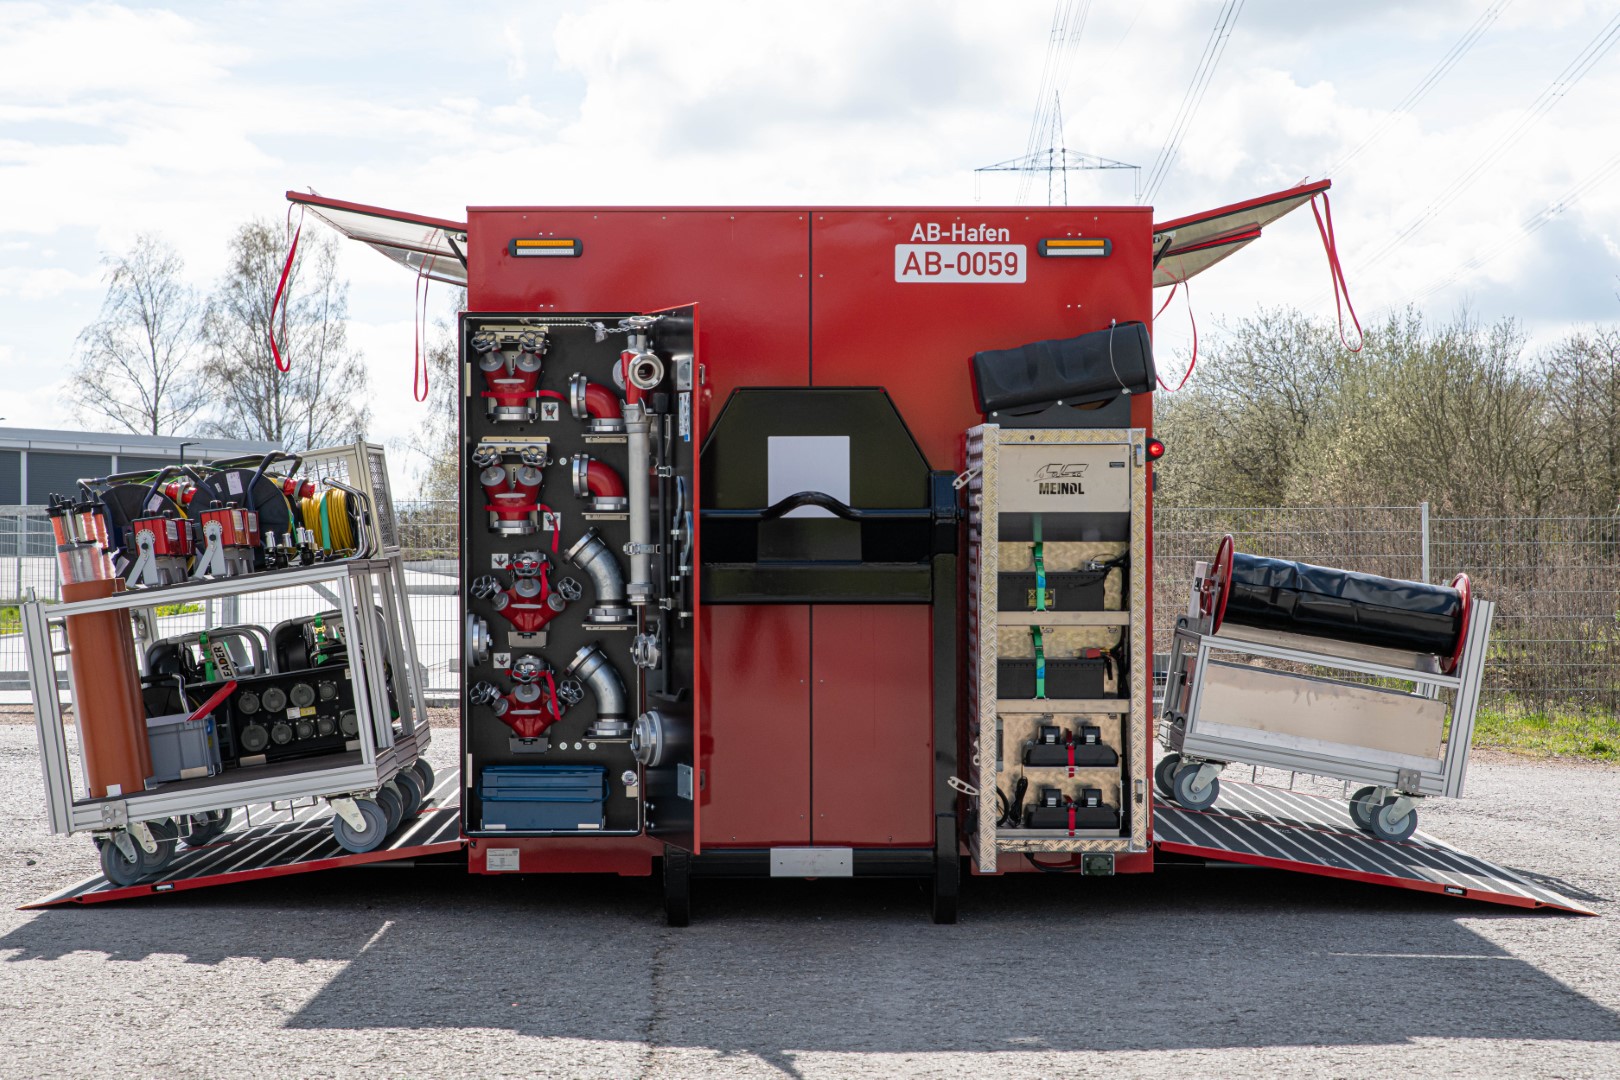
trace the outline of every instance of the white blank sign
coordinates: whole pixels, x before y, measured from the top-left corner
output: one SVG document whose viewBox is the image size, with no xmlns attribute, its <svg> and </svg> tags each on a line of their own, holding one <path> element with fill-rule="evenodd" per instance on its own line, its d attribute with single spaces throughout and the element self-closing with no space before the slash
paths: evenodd
<svg viewBox="0 0 1620 1080">
<path fill-rule="evenodd" d="M 768 440 L 768 504 L 774 504 L 784 498 L 805 491 L 823 492 L 847 504 L 851 497 L 850 441 L 849 436 L 770 436 Z M 784 515 L 790 517 L 835 516 L 820 507 L 799 507 Z"/>
</svg>

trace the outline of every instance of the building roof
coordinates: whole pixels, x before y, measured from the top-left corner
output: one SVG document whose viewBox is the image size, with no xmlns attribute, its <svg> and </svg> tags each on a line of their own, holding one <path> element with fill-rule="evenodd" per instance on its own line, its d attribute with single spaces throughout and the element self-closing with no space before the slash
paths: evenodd
<svg viewBox="0 0 1620 1080">
<path fill-rule="evenodd" d="M 179 455 L 183 445 L 188 457 L 215 457 L 240 454 L 265 453 L 283 448 L 274 442 L 213 437 L 180 437 L 9 427 L 0 425 L 0 450 L 32 450 L 151 456 Z"/>
</svg>

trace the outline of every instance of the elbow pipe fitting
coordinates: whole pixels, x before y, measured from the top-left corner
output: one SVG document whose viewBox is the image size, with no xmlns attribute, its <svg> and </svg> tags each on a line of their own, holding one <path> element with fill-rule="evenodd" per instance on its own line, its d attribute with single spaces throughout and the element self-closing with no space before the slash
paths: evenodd
<svg viewBox="0 0 1620 1080">
<path fill-rule="evenodd" d="M 591 382 L 582 374 L 575 374 L 569 381 L 569 400 L 571 413 L 575 418 L 589 421 L 590 431 L 597 433 L 619 433 L 623 431 L 623 406 L 617 394 L 602 385 Z"/>
<path fill-rule="evenodd" d="M 595 604 L 589 610 L 586 624 L 619 624 L 631 621 L 633 614 L 627 603 L 623 574 L 615 558 L 594 528 L 589 530 L 565 553 L 567 558 L 588 577 L 594 590 Z"/>
<path fill-rule="evenodd" d="M 574 457 L 571 471 L 573 491 L 578 498 L 590 499 L 590 509 L 595 512 L 606 513 L 623 513 L 628 505 L 624 480 L 608 465 L 583 454 Z"/>
<path fill-rule="evenodd" d="M 589 690 L 595 702 L 597 717 L 587 729 L 587 737 L 598 738 L 627 737 L 631 731 L 627 697 L 624 683 L 600 648 L 593 643 L 579 649 L 567 670 L 569 675 L 580 680 Z"/>
</svg>

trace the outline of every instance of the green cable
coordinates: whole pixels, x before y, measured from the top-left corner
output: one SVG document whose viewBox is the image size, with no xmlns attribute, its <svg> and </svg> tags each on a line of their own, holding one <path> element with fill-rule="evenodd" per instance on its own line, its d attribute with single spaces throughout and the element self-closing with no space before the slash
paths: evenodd
<svg viewBox="0 0 1620 1080">
<path fill-rule="evenodd" d="M 1047 610 L 1046 595 L 1046 572 L 1044 564 L 1044 544 L 1040 541 L 1036 541 L 1033 546 L 1033 555 L 1036 578 L 1035 603 L 1034 610 L 1042 613 Z"/>
<path fill-rule="evenodd" d="M 1031 633 L 1034 645 L 1035 659 L 1035 699 L 1047 699 L 1045 684 L 1046 666 L 1043 641 L 1042 628 L 1038 626 L 1031 626 Z"/>
</svg>

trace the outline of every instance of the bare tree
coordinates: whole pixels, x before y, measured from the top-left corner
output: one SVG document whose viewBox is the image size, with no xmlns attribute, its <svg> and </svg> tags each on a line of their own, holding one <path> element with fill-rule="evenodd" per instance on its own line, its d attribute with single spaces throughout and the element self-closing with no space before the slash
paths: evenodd
<svg viewBox="0 0 1620 1080">
<path fill-rule="evenodd" d="M 219 412 L 213 427 L 221 434 L 279 442 L 292 451 L 362 438 L 370 417 L 366 373 L 360 353 L 347 344 L 347 284 L 336 273 L 336 241 L 330 236 L 304 236 L 289 274 L 280 307 L 273 309 L 286 252 L 280 227 L 267 220 L 253 220 L 241 226 L 231 240 L 229 266 L 209 301 L 202 325 L 207 351 L 204 369 Z M 288 371 L 276 368 L 269 343 L 272 330 Z"/>
<path fill-rule="evenodd" d="M 208 396 L 197 368 L 200 302 L 196 292 L 183 278 L 184 262 L 175 250 L 155 234 L 142 233 L 124 254 L 104 256 L 107 290 L 98 319 L 85 327 L 77 338 L 77 362 L 70 391 L 75 413 L 81 420 L 147 435 L 186 434 Z"/>
</svg>

